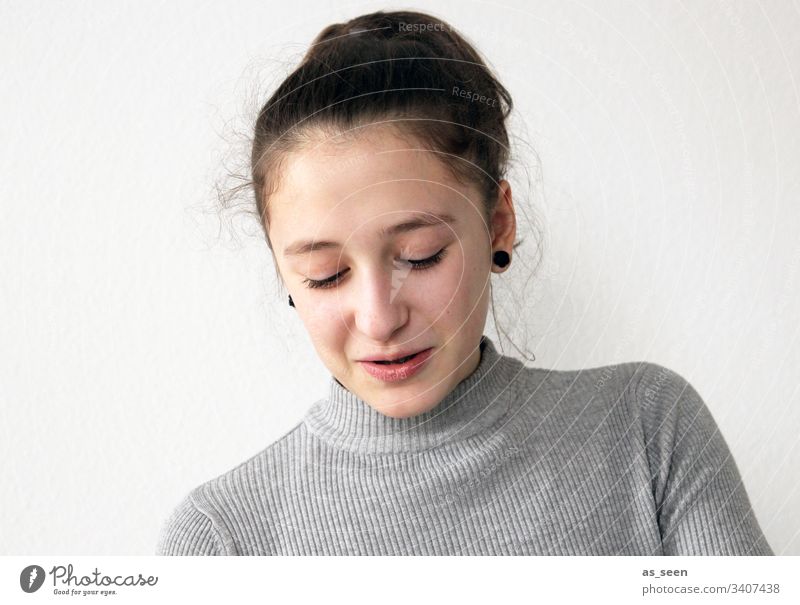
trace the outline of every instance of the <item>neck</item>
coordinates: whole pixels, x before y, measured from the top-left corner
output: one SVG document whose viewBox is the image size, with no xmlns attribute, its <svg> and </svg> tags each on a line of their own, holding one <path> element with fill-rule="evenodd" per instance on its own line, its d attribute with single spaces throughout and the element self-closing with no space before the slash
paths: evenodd
<svg viewBox="0 0 800 605">
<path fill-rule="evenodd" d="M 490 338 L 484 335 L 480 341 L 481 358 L 475 370 L 463 380 L 441 401 L 431 410 L 410 418 L 394 418 L 381 414 L 331 376 L 328 398 L 316 402 L 305 416 L 304 423 L 310 431 L 330 445 L 356 453 L 369 454 L 384 454 L 423 451 L 448 443 L 486 434 L 508 411 L 513 399 L 512 385 L 515 376 L 523 367 L 519 360 L 499 354 Z"/>
</svg>

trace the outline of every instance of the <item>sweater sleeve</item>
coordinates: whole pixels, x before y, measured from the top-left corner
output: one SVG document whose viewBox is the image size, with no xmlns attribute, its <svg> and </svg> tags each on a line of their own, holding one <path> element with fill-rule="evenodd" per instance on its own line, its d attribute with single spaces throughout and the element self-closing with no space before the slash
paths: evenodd
<svg viewBox="0 0 800 605">
<path fill-rule="evenodd" d="M 155 555 L 167 555 L 212 556 L 225 554 L 222 542 L 212 521 L 207 515 L 196 507 L 190 493 L 178 504 L 162 527 L 159 535 Z"/>
<path fill-rule="evenodd" d="M 664 555 L 774 555 L 764 536 L 755 515 L 735 461 L 710 411 L 696 390 L 682 376 L 658 364 L 646 363 L 638 387 L 637 398 L 640 408 L 657 517 Z"/>
</svg>

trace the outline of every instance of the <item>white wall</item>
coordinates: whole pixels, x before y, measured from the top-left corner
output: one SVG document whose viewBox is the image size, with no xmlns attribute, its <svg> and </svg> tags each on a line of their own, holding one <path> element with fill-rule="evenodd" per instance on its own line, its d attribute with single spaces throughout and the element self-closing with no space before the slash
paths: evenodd
<svg viewBox="0 0 800 605">
<path fill-rule="evenodd" d="M 546 230 L 545 262 L 529 288 L 524 321 L 506 328 L 527 329 L 539 366 L 565 369 L 644 359 L 672 367 L 690 380 L 710 406 L 733 452 L 768 540 L 778 554 L 800 554 L 798 478 L 800 274 L 799 133 L 800 17 L 790 2 L 547 2 L 516 0 L 500 6 L 487 2 L 354 3 L 334 10 L 329 2 L 241 2 L 57 3 L 5 2 L 0 9 L 0 108 L 3 118 L 0 191 L 0 313 L 0 457 L 2 554 L 151 554 L 163 518 L 189 489 L 245 460 L 290 429 L 327 386 L 328 376 L 292 310 L 278 294 L 268 251 L 257 230 L 245 237 L 246 222 L 217 238 L 213 188 L 234 127 L 246 128 L 247 95 L 258 85 L 264 95 L 324 25 L 373 10 L 411 7 L 442 16 L 470 37 L 498 70 L 518 104 L 513 133 L 540 153 L 543 181 L 514 172 L 519 220 L 536 213 Z M 525 280 L 523 256 L 503 279 Z M 522 155 L 518 165 L 531 167 L 532 157 Z"/>
</svg>

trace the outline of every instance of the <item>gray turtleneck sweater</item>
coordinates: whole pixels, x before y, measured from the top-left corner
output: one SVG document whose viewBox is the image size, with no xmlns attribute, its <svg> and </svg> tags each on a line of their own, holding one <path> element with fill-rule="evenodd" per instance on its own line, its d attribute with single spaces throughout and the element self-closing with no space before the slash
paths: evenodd
<svg viewBox="0 0 800 605">
<path fill-rule="evenodd" d="M 655 363 L 627 363 L 574 371 L 555 371 L 530 367 L 497 351 L 492 340 L 483 335 L 480 365 L 433 409 L 416 417 L 397 419 L 379 413 L 331 377 L 328 397 L 315 402 L 295 428 L 240 465 L 190 491 L 163 524 L 155 553 L 173 555 L 773 555 L 758 524 L 734 459 L 708 408 L 693 387 L 677 373 Z"/>
</svg>

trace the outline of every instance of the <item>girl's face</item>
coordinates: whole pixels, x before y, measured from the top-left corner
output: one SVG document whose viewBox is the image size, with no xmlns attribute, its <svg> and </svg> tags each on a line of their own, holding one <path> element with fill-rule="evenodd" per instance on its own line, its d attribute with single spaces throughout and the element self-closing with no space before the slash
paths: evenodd
<svg viewBox="0 0 800 605">
<path fill-rule="evenodd" d="M 474 371 L 480 359 L 479 342 L 484 330 L 489 301 L 493 250 L 511 251 L 515 235 L 514 211 L 508 181 L 502 181 L 497 209 L 488 227 L 483 218 L 483 202 L 475 188 L 458 182 L 436 156 L 383 125 L 361 135 L 353 142 L 322 140 L 288 156 L 282 168 L 278 190 L 271 196 L 269 233 L 279 271 L 316 350 L 326 367 L 341 384 L 384 415 L 399 418 L 414 416 L 432 409 L 461 381 Z M 430 349 L 428 358 L 413 375 L 389 381 L 369 373 L 363 361 L 394 357 Z"/>
</svg>

